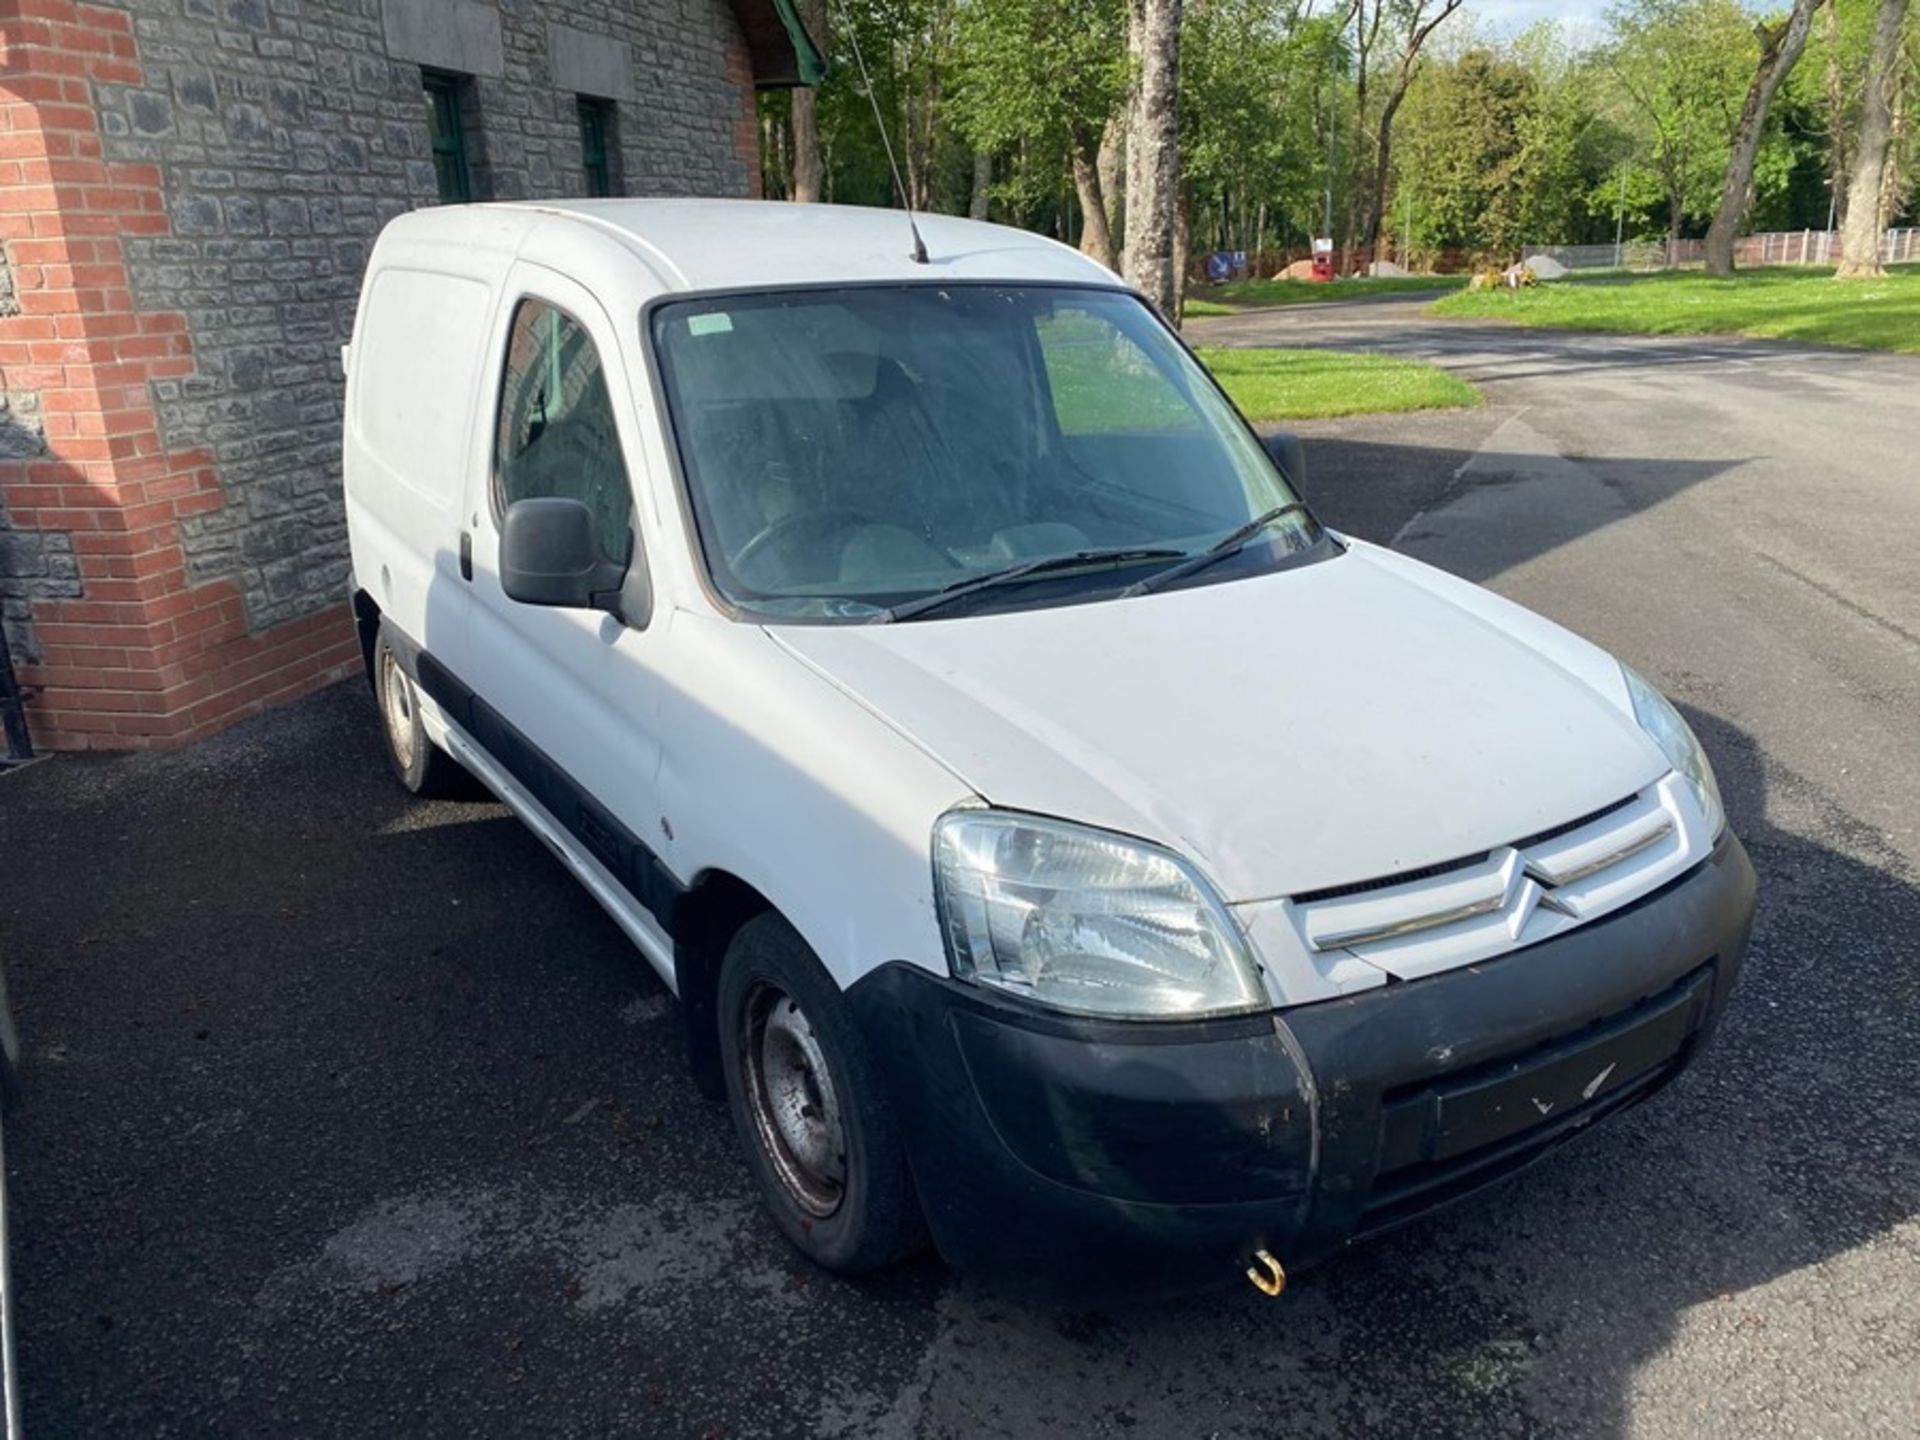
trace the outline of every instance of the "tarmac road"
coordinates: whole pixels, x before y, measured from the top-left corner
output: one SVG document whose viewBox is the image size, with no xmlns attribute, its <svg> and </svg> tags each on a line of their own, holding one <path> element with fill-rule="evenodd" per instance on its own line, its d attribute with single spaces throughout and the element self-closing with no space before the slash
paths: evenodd
<svg viewBox="0 0 1920 1440">
<path fill-rule="evenodd" d="M 654 1434 L 674 1436 L 1361 1435 L 1910 1436 L 1920 1430 L 1920 475 L 1920 361 L 1713 341 L 1646 341 L 1438 324 L 1405 302 L 1236 317 L 1191 327 L 1207 343 L 1313 343 L 1429 354 L 1484 383 L 1485 410 L 1312 426 L 1312 495 L 1329 521 L 1493 585 L 1610 646 L 1665 685 L 1701 729 L 1762 879 L 1762 908 L 1746 977 L 1714 1046 L 1677 1085 L 1498 1190 L 1300 1278 L 1277 1303 L 1241 1287 L 1179 1305 L 1096 1311 L 1016 1305 L 926 1260 L 857 1286 L 808 1272 L 756 1213 L 726 1116 L 685 1079 L 672 1003 L 583 891 L 497 806 L 411 803 L 384 775 L 365 689 L 350 683 L 176 756 L 55 759 L 0 779 L 0 933 L 30 1061 L 28 1101 L 6 1126 L 29 1434 Z"/>
</svg>

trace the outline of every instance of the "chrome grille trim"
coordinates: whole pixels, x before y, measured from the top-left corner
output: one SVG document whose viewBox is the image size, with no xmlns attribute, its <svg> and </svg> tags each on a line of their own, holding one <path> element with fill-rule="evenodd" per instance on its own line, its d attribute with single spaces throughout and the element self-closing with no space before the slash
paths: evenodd
<svg viewBox="0 0 1920 1440">
<path fill-rule="evenodd" d="M 1527 871 L 1549 889 L 1572 884 L 1612 867 L 1655 845 L 1673 833 L 1675 828 L 1671 817 L 1662 816 L 1659 823 L 1641 835 L 1584 863 L 1562 872 L 1554 872 L 1531 858 L 1527 863 Z"/>
<path fill-rule="evenodd" d="M 1495 895 L 1447 910 L 1367 929 L 1317 936 L 1313 943 L 1317 950 L 1346 948 L 1440 927 L 1503 909 L 1505 904 L 1505 894 Z"/>
<path fill-rule="evenodd" d="M 1331 891 L 1307 892 L 1279 903 L 1294 937 L 1324 975 L 1364 961 L 1363 970 L 1405 979 L 1473 963 L 1562 933 L 1662 885 L 1711 851 L 1711 825 L 1685 781 L 1671 772 L 1656 783 L 1603 809 L 1467 861 L 1413 871 Z"/>
</svg>

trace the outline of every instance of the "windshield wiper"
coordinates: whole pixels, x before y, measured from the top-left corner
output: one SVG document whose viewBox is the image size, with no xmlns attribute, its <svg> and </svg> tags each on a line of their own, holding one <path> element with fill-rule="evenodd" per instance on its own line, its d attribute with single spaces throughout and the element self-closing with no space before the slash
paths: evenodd
<svg viewBox="0 0 1920 1440">
<path fill-rule="evenodd" d="M 1295 501 L 1273 508 L 1237 527 L 1203 550 L 1186 556 L 1178 564 L 1148 575 L 1128 586 L 1119 593 L 1122 598 L 1149 593 L 1198 571 L 1244 548 L 1261 532 L 1278 520 L 1295 513 L 1307 513 L 1308 508 L 1303 502 Z"/>
<path fill-rule="evenodd" d="M 1135 546 L 1085 550 L 1032 559 L 957 581 L 931 593 L 883 610 L 872 623 L 896 622 L 919 616 L 985 590 L 1005 586 L 1063 570 L 1106 563 L 1123 563 L 1177 557 L 1187 553 L 1176 548 Z"/>
</svg>

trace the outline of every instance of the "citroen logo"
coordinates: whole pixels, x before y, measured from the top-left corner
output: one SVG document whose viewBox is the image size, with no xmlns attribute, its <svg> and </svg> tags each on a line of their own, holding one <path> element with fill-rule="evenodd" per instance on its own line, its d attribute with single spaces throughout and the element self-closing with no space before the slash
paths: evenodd
<svg viewBox="0 0 1920 1440">
<path fill-rule="evenodd" d="M 1518 890 L 1508 909 L 1506 929 L 1513 938 L 1519 939 L 1537 907 L 1565 916 L 1572 916 L 1574 911 L 1538 878 L 1529 872 L 1520 881 Z"/>
</svg>

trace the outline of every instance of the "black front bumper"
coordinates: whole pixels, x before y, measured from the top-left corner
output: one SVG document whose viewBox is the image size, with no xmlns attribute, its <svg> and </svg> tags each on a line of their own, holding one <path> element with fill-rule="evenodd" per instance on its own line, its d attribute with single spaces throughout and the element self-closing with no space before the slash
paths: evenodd
<svg viewBox="0 0 1920 1440">
<path fill-rule="evenodd" d="M 1563 936 L 1484 964 L 1265 1016 L 1145 1025 L 1066 1018 L 902 963 L 881 967 L 847 993 L 891 1077 L 927 1219 L 939 1251 L 954 1265 L 1008 1282 L 1075 1292 L 1149 1294 L 1201 1288 L 1240 1276 L 1252 1251 L 1264 1247 L 1292 1271 L 1509 1174 L 1602 1117 L 1648 1096 L 1687 1065 L 1711 1031 L 1739 971 L 1754 908 L 1754 873 L 1740 843 L 1729 835 L 1708 860 L 1650 897 Z"/>
</svg>

